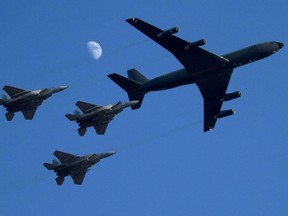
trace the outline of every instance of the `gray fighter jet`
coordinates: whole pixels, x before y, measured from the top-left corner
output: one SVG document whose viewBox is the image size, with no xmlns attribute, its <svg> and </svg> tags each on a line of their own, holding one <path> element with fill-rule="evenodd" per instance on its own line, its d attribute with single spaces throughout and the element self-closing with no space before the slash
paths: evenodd
<svg viewBox="0 0 288 216">
<path fill-rule="evenodd" d="M 2 105 L 6 108 L 7 112 L 6 114 L 5 114 L 8 121 L 10 121 L 13 119 L 15 112 L 17 112 L 21 111 L 23 114 L 25 119 L 28 120 L 32 120 L 37 109 L 43 102 L 53 94 L 63 90 L 67 88 L 67 86 L 61 86 L 49 89 L 48 88 L 31 91 L 29 91 L 6 85 L 3 88 L 7 93 L 10 97 L 10 99 L 7 95 L 3 95 L 3 99 L 0 99 L 0 105 Z"/>
<path fill-rule="evenodd" d="M 115 104 L 104 106 L 100 106 L 80 101 L 77 102 L 76 105 L 83 113 L 77 110 L 72 114 L 66 114 L 65 116 L 71 121 L 77 121 L 75 122 L 79 124 L 79 127 L 78 132 L 80 136 L 84 136 L 86 132 L 88 126 L 89 127 L 93 126 L 95 129 L 97 134 L 102 135 L 104 134 L 109 123 L 116 115 L 123 111 L 123 109 L 135 105 L 139 102 L 135 100 L 136 101 L 124 102 L 119 102 Z"/>
<path fill-rule="evenodd" d="M 86 173 L 90 170 L 89 168 L 97 163 L 102 159 L 110 156 L 114 154 L 115 154 L 115 152 L 107 153 L 95 154 L 91 154 L 84 156 L 79 156 L 66 153 L 60 151 L 56 151 L 53 153 L 57 158 L 58 160 L 54 159 L 52 163 L 53 164 L 46 163 L 42 164 L 49 170 L 53 170 L 55 171 L 57 176 L 56 181 L 58 185 L 62 185 L 65 179 L 64 178 L 69 175 L 71 176 L 75 184 L 80 185 L 81 185 L 84 179 Z"/>
</svg>

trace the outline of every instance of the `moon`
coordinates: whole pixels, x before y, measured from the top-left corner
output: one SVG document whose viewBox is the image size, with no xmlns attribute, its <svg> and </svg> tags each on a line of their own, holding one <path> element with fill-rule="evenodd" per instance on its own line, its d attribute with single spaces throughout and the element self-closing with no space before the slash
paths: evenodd
<svg viewBox="0 0 288 216">
<path fill-rule="evenodd" d="M 101 57 L 102 53 L 102 49 L 100 45 L 96 42 L 94 41 L 91 41 L 87 42 L 87 47 L 89 52 L 93 59 L 97 60 Z"/>
</svg>

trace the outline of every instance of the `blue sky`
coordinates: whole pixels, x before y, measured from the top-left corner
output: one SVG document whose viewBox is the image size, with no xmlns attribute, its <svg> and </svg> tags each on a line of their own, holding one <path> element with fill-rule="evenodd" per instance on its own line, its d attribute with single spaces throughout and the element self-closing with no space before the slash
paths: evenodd
<svg viewBox="0 0 288 216">
<path fill-rule="evenodd" d="M 205 37 L 208 42 L 203 48 L 220 55 L 260 42 L 275 40 L 287 44 L 287 2 L 283 0 L 263 1 L 166 1 L 162 0 L 146 1 L 90 1 L 4 1 L 0 2 L 1 13 L 0 50 L 1 81 L 0 86 L 9 85 L 31 90 L 68 84 L 68 89 L 52 96 L 38 110 L 33 121 L 26 121 L 18 112 L 11 123 L 6 121 L 4 108 L 0 108 L 1 134 L 1 173 L 0 184 L 1 200 L 0 205 L 1 215 L 77 215 L 81 214 L 157 216 L 161 215 L 242 216 L 258 215 L 265 216 L 271 215 L 284 216 L 288 215 L 288 148 L 287 144 L 288 122 L 287 52 L 285 47 L 273 56 L 235 70 L 228 89 L 229 93 L 240 89 L 242 98 L 225 103 L 223 108 L 235 108 L 237 112 L 234 116 L 218 120 L 215 130 L 203 134 L 203 100 L 195 84 L 146 95 L 141 109 L 133 111 L 126 109 L 111 122 L 104 136 L 97 136 L 91 128 L 84 137 L 78 136 L 76 124 L 67 120 L 63 115 L 73 112 L 77 100 L 103 105 L 128 100 L 127 94 L 106 76 L 114 72 L 125 75 L 127 70 L 135 67 L 149 78 L 182 68 L 181 64 L 169 53 L 128 24 L 124 20 L 131 17 L 138 17 L 164 30 L 178 25 L 181 29 L 177 36 L 191 42 Z M 67 177 L 62 187 L 56 186 L 54 173 L 46 170 L 42 164 L 51 161 L 55 150 L 81 155 L 111 151 L 118 151 L 115 155 L 102 161 L 91 169 L 81 186 L 74 185 L 71 179 Z M 103 55 L 98 61 L 93 60 L 87 51 L 86 42 L 94 40 L 102 45 Z"/>
</svg>

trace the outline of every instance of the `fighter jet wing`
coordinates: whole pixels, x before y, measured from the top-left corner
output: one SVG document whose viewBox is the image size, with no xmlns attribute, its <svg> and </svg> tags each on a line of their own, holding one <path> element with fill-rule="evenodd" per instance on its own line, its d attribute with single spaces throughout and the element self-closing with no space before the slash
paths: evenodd
<svg viewBox="0 0 288 216">
<path fill-rule="evenodd" d="M 60 151 L 56 151 L 52 154 L 56 155 L 54 156 L 57 157 L 58 160 L 62 163 L 71 159 L 77 157 L 77 156 L 67 153 L 65 153 Z"/>
<path fill-rule="evenodd" d="M 71 176 L 75 184 L 80 185 L 81 185 L 85 177 L 86 173 L 85 171 L 84 173 L 82 173 L 78 175 L 73 175 L 75 174 L 71 175 Z"/>
<path fill-rule="evenodd" d="M 216 123 L 218 114 L 220 113 L 223 102 L 223 100 L 222 100 L 225 96 L 226 92 L 232 73 L 233 69 L 228 69 L 230 70 L 225 71 L 217 76 L 213 76 L 205 78 L 201 78 L 201 79 L 195 82 L 199 89 L 203 97 L 204 101 L 204 132 L 208 131 L 214 128 Z"/>
<path fill-rule="evenodd" d="M 34 116 L 37 109 L 38 108 L 33 108 L 35 109 L 26 110 L 22 111 L 22 115 L 23 114 L 25 119 L 30 120 L 32 120 Z"/>
<path fill-rule="evenodd" d="M 18 88 L 6 85 L 3 87 L 3 89 L 6 93 L 7 91 L 8 96 L 9 95 L 12 99 L 14 95 L 27 92 L 29 91 Z"/>
<path fill-rule="evenodd" d="M 106 133 L 105 132 L 108 126 L 109 122 L 108 120 L 108 122 L 100 125 L 94 126 L 93 126 L 95 130 L 98 135 L 102 135 Z"/>
<path fill-rule="evenodd" d="M 84 113 L 88 112 L 86 111 L 88 110 L 96 107 L 100 107 L 100 106 L 93 104 L 88 103 L 80 101 L 79 100 L 76 104 L 77 107 Z"/>
<path fill-rule="evenodd" d="M 156 27 L 137 18 L 131 18 L 126 20 L 130 24 L 136 28 L 150 38 L 163 47 L 173 54 L 189 73 L 195 73 L 195 71 L 207 70 L 208 69 L 216 68 L 220 66 L 229 62 L 229 60 L 222 57 L 209 52 L 196 46 L 192 46 L 187 49 L 187 47 L 190 43 L 171 34 L 167 34 L 162 37 L 158 36 L 164 31 Z"/>
</svg>

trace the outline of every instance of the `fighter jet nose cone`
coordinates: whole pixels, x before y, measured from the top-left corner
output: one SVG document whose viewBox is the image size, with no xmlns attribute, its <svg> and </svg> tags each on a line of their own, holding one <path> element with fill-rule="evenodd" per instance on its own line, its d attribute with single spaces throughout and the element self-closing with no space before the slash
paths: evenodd
<svg viewBox="0 0 288 216">
<path fill-rule="evenodd" d="M 109 157 L 115 154 L 117 152 L 110 152 L 106 154 L 106 157 Z"/>
<path fill-rule="evenodd" d="M 139 103 L 139 101 L 138 100 L 134 100 L 129 102 L 133 105 L 135 105 Z"/>
<path fill-rule="evenodd" d="M 117 152 L 107 152 L 109 153 L 105 153 L 101 154 L 101 158 L 106 158 L 111 156 L 115 154 Z"/>
<path fill-rule="evenodd" d="M 56 91 L 57 92 L 62 91 L 68 88 L 68 86 L 60 86 L 55 89 Z"/>
<path fill-rule="evenodd" d="M 284 43 L 278 42 L 277 43 L 279 47 L 280 50 L 283 46 L 284 48 Z"/>
<path fill-rule="evenodd" d="M 59 88 L 63 90 L 68 88 L 68 86 L 60 86 Z"/>
</svg>

